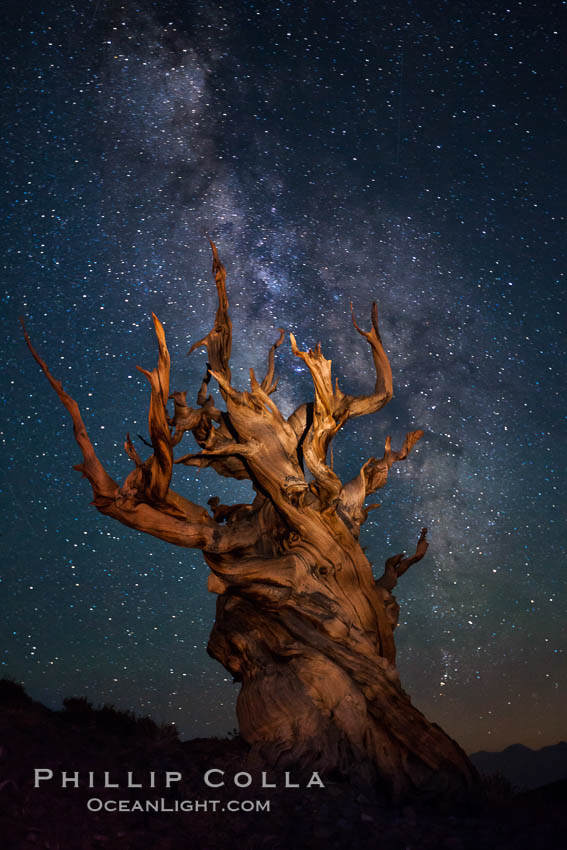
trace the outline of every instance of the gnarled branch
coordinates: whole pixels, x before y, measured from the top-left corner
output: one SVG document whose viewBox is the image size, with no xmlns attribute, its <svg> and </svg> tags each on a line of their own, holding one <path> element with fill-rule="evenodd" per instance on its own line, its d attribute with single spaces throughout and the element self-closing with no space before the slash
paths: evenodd
<svg viewBox="0 0 567 850">
<path fill-rule="evenodd" d="M 352 303 L 351 304 L 352 319 L 355 329 L 370 343 L 376 375 L 374 394 L 353 397 L 351 396 L 346 397 L 350 417 L 358 416 L 376 412 L 386 405 L 393 396 L 393 386 L 391 366 L 383 346 L 379 330 L 377 303 L 373 302 L 371 315 L 372 329 L 368 332 L 362 330 L 357 324 Z"/>
<path fill-rule="evenodd" d="M 357 475 L 343 486 L 340 495 L 341 504 L 355 523 L 359 525 L 366 521 L 369 512 L 379 506 L 377 502 L 364 508 L 364 502 L 369 495 L 386 484 L 390 467 L 395 463 L 406 459 L 410 451 L 423 435 L 422 429 L 407 433 L 402 448 L 397 452 L 392 451 L 390 435 L 386 439 L 384 455 L 379 459 L 371 457 L 363 466 Z"/>
<path fill-rule="evenodd" d="M 145 461 L 141 460 L 128 435 L 125 444 L 126 452 L 135 465 L 135 469 L 129 474 L 121 487 L 108 474 L 97 456 L 84 424 L 78 404 L 64 389 L 61 382 L 54 378 L 44 361 L 33 346 L 23 320 L 21 322 L 27 347 L 72 418 L 75 438 L 83 456 L 83 462 L 74 467 L 88 479 L 93 491 L 93 503 L 100 512 L 118 520 L 123 524 L 182 547 L 199 548 L 212 553 L 221 553 L 255 547 L 260 532 L 257 524 L 248 520 L 221 526 L 210 517 L 206 510 L 169 489 L 171 470 L 169 433 L 165 410 L 169 389 L 169 360 L 162 326 L 154 316 L 154 323 L 159 345 L 158 367 L 151 372 L 141 369 L 150 381 L 152 392 L 150 404 L 149 423 L 154 454 Z"/>
<path fill-rule="evenodd" d="M 45 362 L 36 351 L 32 344 L 23 319 L 20 319 L 26 343 L 32 355 L 43 371 L 48 381 L 71 416 L 75 439 L 83 455 L 83 463 L 75 466 L 76 470 L 81 472 L 88 479 L 93 491 L 94 498 L 110 499 L 114 497 L 118 487 L 117 483 L 109 476 L 97 456 L 84 424 L 80 410 L 76 402 L 64 389 L 61 382 L 55 379 L 51 374 Z"/>
<path fill-rule="evenodd" d="M 400 553 L 387 559 L 383 576 L 376 581 L 376 585 L 390 592 L 394 589 L 399 578 L 414 564 L 420 561 L 425 555 L 428 549 L 427 532 L 428 528 L 422 528 L 415 552 L 412 556 L 404 557 L 405 553 Z"/>
<path fill-rule="evenodd" d="M 402 447 L 397 453 L 391 449 L 391 436 L 386 437 L 384 456 L 380 459 L 370 458 L 365 464 L 362 469 L 365 485 L 365 494 L 367 496 L 384 486 L 387 480 L 389 470 L 394 463 L 405 460 L 416 443 L 423 437 L 424 433 L 421 429 L 407 433 Z"/>
<path fill-rule="evenodd" d="M 324 507 L 329 506 L 337 498 L 342 486 L 342 482 L 326 462 L 328 446 L 333 437 L 338 431 L 347 417 L 344 413 L 337 418 L 335 413 L 339 408 L 343 398 L 337 382 L 333 389 L 331 373 L 331 362 L 323 356 L 320 344 L 306 352 L 299 350 L 294 335 L 289 334 L 293 353 L 305 362 L 311 373 L 315 390 L 315 398 L 312 423 L 303 441 L 303 457 L 315 479 L 318 497 Z"/>
<path fill-rule="evenodd" d="M 154 452 L 148 467 L 148 479 L 145 485 L 145 495 L 149 502 L 158 503 L 166 499 L 170 484 L 173 465 L 172 443 L 167 416 L 166 407 L 169 395 L 170 356 L 167 348 L 163 326 L 156 315 L 152 313 L 153 322 L 159 346 L 158 366 L 150 372 L 139 366 L 136 368 L 145 375 L 150 383 L 151 389 L 151 396 L 149 412 L 149 429 L 151 442 Z"/>
<path fill-rule="evenodd" d="M 277 378 L 274 382 L 275 357 L 275 352 L 279 346 L 280 347 L 284 340 L 285 336 L 285 331 L 280 327 L 280 338 L 271 346 L 268 357 L 268 369 L 266 375 L 261 384 L 263 390 L 269 395 L 276 391 L 278 380 Z"/>
<path fill-rule="evenodd" d="M 380 337 L 377 306 L 374 301 L 372 309 L 372 329 L 368 332 L 362 330 L 357 324 L 351 303 L 353 327 L 370 343 L 376 374 L 374 393 L 362 396 L 352 396 L 341 391 L 337 379 L 333 385 L 330 362 L 322 354 L 320 343 L 312 350 L 305 352 L 299 350 L 294 335 L 290 334 L 292 352 L 305 362 L 312 376 L 315 392 L 311 424 L 307 422 L 309 410 L 304 404 L 294 412 L 289 420 L 299 440 L 303 457 L 316 480 L 316 485 L 323 507 L 335 502 L 343 486 L 326 460 L 328 448 L 334 436 L 349 418 L 375 412 L 389 402 L 393 394 L 391 367 Z"/>
<path fill-rule="evenodd" d="M 211 370 L 221 375 L 226 382 L 230 383 L 231 375 L 229 363 L 232 343 L 232 324 L 228 311 L 229 305 L 226 290 L 226 270 L 219 258 L 216 245 L 209 239 L 213 255 L 213 270 L 218 296 L 218 305 L 216 313 L 214 326 L 205 337 L 192 345 L 189 354 L 201 346 L 206 346 L 211 366 Z"/>
</svg>

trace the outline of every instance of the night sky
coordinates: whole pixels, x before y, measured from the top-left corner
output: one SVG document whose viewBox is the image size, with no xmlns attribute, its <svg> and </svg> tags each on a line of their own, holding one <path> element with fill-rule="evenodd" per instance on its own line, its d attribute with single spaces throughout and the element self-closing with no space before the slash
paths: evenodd
<svg viewBox="0 0 567 850">
<path fill-rule="evenodd" d="M 348 480 L 371 454 L 381 456 L 387 433 L 399 448 L 406 431 L 423 427 L 425 436 L 406 463 L 396 465 L 360 537 L 379 577 L 386 557 L 414 546 L 423 524 L 430 529 L 430 553 L 402 578 L 395 593 L 402 607 L 397 639 L 401 681 L 420 708 L 470 751 L 523 743 L 537 748 L 567 737 L 565 698 L 564 498 L 560 477 L 566 466 L 563 421 L 565 345 L 562 317 L 565 129 L 560 65 L 565 49 L 560 2 L 356 2 L 92 2 L 49 2 L 8 5 L 4 37 L 4 104 L 3 345 L 2 670 L 52 708 L 74 695 L 175 722 L 184 737 L 223 734 L 237 726 L 234 707 L 239 685 L 204 651 L 215 613 L 202 556 L 136 533 L 90 508 L 91 488 L 71 467 L 81 460 L 68 417 L 26 349 L 16 317 L 24 314 L 33 343 L 81 407 L 89 433 L 111 476 L 122 481 L 132 467 L 121 446 L 127 432 L 147 437 L 148 385 L 135 365 L 153 369 L 157 356 L 150 311 L 163 321 L 172 358 L 172 389 L 186 389 L 193 405 L 205 369 L 206 353 L 185 354 L 212 326 L 216 303 L 207 235 L 214 239 L 227 269 L 233 331 L 233 383 L 246 389 L 249 367 L 264 375 L 267 352 L 280 326 L 294 333 L 301 349 L 320 341 L 344 392 L 367 392 L 375 381 L 368 347 L 350 324 L 350 299 L 362 327 L 369 328 L 371 302 L 379 301 L 383 339 L 394 369 L 395 399 L 381 413 L 349 423 L 334 441 L 336 471 Z M 177 466 L 173 487 L 202 505 L 214 494 L 226 503 L 252 501 L 251 485 Z M 286 341 L 276 356 L 280 384 L 274 399 L 285 414 L 312 397 L 311 378 Z M 178 453 L 195 446 L 189 434 Z"/>
</svg>

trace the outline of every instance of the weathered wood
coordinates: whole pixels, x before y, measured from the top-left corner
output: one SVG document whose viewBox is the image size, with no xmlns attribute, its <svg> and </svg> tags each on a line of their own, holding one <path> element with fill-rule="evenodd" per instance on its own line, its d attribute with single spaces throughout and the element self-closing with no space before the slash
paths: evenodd
<svg viewBox="0 0 567 850">
<path fill-rule="evenodd" d="M 379 333 L 377 307 L 373 305 L 371 331 L 361 331 L 353 314 L 353 326 L 370 344 L 376 375 L 374 392 L 356 397 L 343 393 L 332 379 L 331 362 L 322 355 L 321 345 L 302 353 L 290 334 L 292 351 L 306 363 L 314 380 L 314 402 L 303 404 L 286 420 L 271 397 L 275 390 L 275 352 L 284 340 L 284 330 L 269 351 L 267 374 L 260 384 L 251 370 L 249 391 L 239 391 L 232 385 L 230 367 L 232 331 L 226 287 L 226 272 L 211 242 L 218 306 L 213 329 L 190 349 L 206 347 L 209 363 L 193 409 L 186 404 L 186 392 L 169 393 L 170 363 L 163 326 L 154 315 L 159 364 L 151 371 L 140 369 L 150 382 L 149 429 L 152 454 L 143 461 L 127 435 L 124 449 L 135 466 L 121 487 L 109 477 L 96 455 L 77 406 L 34 349 L 24 327 L 28 347 L 71 416 L 84 463 L 77 467 L 90 481 L 97 510 L 125 524 L 180 546 L 200 548 L 210 569 L 209 589 L 218 595 L 217 616 L 207 649 L 242 685 L 236 708 L 241 732 L 260 757 L 273 764 L 300 764 L 324 771 L 342 771 L 380 780 L 396 795 L 433 786 L 460 792 L 476 782 L 476 773 L 458 745 L 419 712 L 402 689 L 395 665 L 394 633 L 400 609 L 392 593 L 400 576 L 425 555 L 428 545 L 424 528 L 413 556 L 395 555 L 387 560 L 384 575 L 377 581 L 359 543 L 359 531 L 373 505 L 364 506 L 368 496 L 385 485 L 391 464 L 405 460 L 423 431 L 408 432 L 401 450 L 393 451 L 388 436 L 383 458 L 370 458 L 352 480 L 343 485 L 327 456 L 334 436 L 349 418 L 379 411 L 392 397 L 392 371 Z M 210 513 L 170 489 L 174 465 L 210 466 L 223 476 L 250 479 L 257 495 L 251 505 L 222 506 L 216 496 L 209 499 Z M 174 459 L 173 450 L 191 431 L 200 450 Z M 208 391 L 211 378 L 216 379 L 226 410 L 219 410 Z M 173 399 L 173 415 L 168 414 L 168 400 Z"/>
</svg>

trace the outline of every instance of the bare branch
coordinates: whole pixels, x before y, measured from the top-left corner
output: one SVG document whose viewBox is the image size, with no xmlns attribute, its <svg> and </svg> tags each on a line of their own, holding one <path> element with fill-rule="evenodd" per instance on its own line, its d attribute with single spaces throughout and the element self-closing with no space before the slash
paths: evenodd
<svg viewBox="0 0 567 850">
<path fill-rule="evenodd" d="M 244 503 L 240 503 L 233 505 L 226 505 L 221 503 L 219 497 L 212 497 L 207 501 L 214 519 L 218 523 L 226 523 L 231 524 L 238 521 L 251 519 L 253 516 L 257 521 L 258 506 Z"/>
<path fill-rule="evenodd" d="M 385 570 L 383 576 L 376 581 L 376 585 L 390 592 L 394 589 L 400 576 L 404 574 L 412 565 L 420 561 L 425 555 L 428 549 L 427 532 L 427 528 L 422 528 L 421 532 L 414 555 L 408 557 L 404 557 L 404 553 L 400 553 L 389 558 L 385 564 Z"/>
<path fill-rule="evenodd" d="M 371 315 L 372 323 L 372 330 L 368 332 L 362 330 L 357 324 L 352 303 L 351 302 L 352 319 L 355 329 L 370 343 L 376 374 L 374 393 L 370 395 L 353 397 L 349 395 L 347 403 L 349 411 L 349 418 L 376 412 L 386 405 L 393 396 L 393 385 L 391 368 L 389 360 L 383 347 L 378 324 L 378 311 L 376 302 L 373 302 Z"/>
<path fill-rule="evenodd" d="M 141 467 L 143 463 L 136 450 L 131 440 L 129 432 L 127 433 L 125 442 L 124 447 L 126 453 L 130 459 L 134 462 L 137 467 Z"/>
<path fill-rule="evenodd" d="M 420 430 L 407 433 L 401 451 L 395 452 L 391 450 L 391 437 L 387 437 L 385 445 L 385 451 L 383 457 L 379 459 L 373 458 L 369 459 L 362 468 L 365 484 L 365 492 L 366 496 L 383 487 L 386 483 L 390 467 L 395 463 L 406 459 L 413 446 L 423 437 L 424 432 Z"/>
<path fill-rule="evenodd" d="M 289 420 L 299 439 L 305 461 L 315 477 L 325 504 L 335 499 L 343 486 L 326 461 L 327 451 L 334 436 L 349 418 L 375 412 L 389 402 L 393 394 L 391 366 L 383 347 L 379 331 L 377 306 L 374 301 L 372 309 L 372 330 L 367 332 L 358 327 L 351 303 L 353 326 L 370 343 L 376 372 L 375 393 L 364 396 L 354 396 L 342 393 L 336 380 L 334 387 L 331 372 L 331 362 L 322 355 L 320 343 L 314 350 L 303 352 L 298 349 L 294 335 L 290 334 L 292 352 L 305 362 L 311 373 L 315 390 L 312 426 L 307 430 L 303 430 L 307 415 L 307 407 L 299 407 Z M 359 500 L 356 494 L 350 493 L 347 500 L 353 506 Z M 358 512 L 363 509 L 360 502 Z M 350 490 L 357 489 L 352 484 Z"/>
<path fill-rule="evenodd" d="M 33 346 L 27 332 L 23 318 L 20 318 L 25 340 L 32 355 L 43 371 L 47 379 L 72 418 L 75 439 L 83 455 L 83 463 L 74 467 L 79 471 L 89 480 L 95 498 L 113 498 L 119 486 L 107 473 L 98 458 L 87 432 L 78 406 L 74 399 L 66 393 L 61 383 L 52 376 L 45 362 L 39 355 Z"/>
<path fill-rule="evenodd" d="M 290 339 L 292 351 L 296 356 L 303 360 L 309 369 L 313 380 L 315 392 L 315 403 L 322 418 L 333 415 L 344 397 L 338 386 L 333 387 L 331 372 L 332 361 L 328 360 L 323 356 L 320 343 L 316 346 L 314 350 L 310 349 L 306 352 L 299 350 L 294 334 L 290 333 Z"/>
<path fill-rule="evenodd" d="M 382 487 L 386 484 L 390 467 L 396 462 L 405 460 L 413 447 L 423 435 L 424 431 L 418 430 L 407 434 L 401 449 L 398 453 L 391 450 L 391 437 L 387 437 L 385 445 L 385 452 L 382 458 L 370 458 L 363 466 L 357 475 L 343 486 L 340 495 L 340 502 L 351 518 L 357 525 L 361 525 L 367 518 L 370 511 L 380 506 L 377 502 L 364 508 L 364 502 L 369 495 Z"/>
<path fill-rule="evenodd" d="M 337 384 L 333 389 L 331 371 L 331 362 L 323 356 L 319 343 L 315 349 L 304 352 L 299 350 L 294 335 L 290 333 L 290 340 L 293 353 L 304 361 L 311 372 L 315 391 L 315 400 L 313 408 L 313 421 L 303 441 L 303 456 L 308 467 L 315 478 L 321 501 L 325 507 L 337 498 L 343 484 L 326 461 L 328 446 L 333 437 L 338 431 L 347 417 L 346 412 L 338 413 L 344 397 Z"/>
<path fill-rule="evenodd" d="M 213 467 L 218 474 L 239 479 L 250 478 L 250 473 L 242 458 L 254 451 L 253 445 L 246 446 L 246 437 L 239 442 L 235 439 L 234 424 L 230 415 L 222 413 L 215 407 L 211 396 L 207 396 L 207 387 L 212 375 L 217 380 L 222 397 L 226 402 L 230 398 L 238 404 L 251 407 L 260 412 L 266 405 L 281 415 L 268 397 L 277 387 L 273 382 L 275 349 L 283 342 L 284 332 L 280 328 L 280 338 L 270 349 L 267 374 L 260 387 L 252 375 L 252 393 L 240 393 L 232 387 L 229 363 L 232 339 L 232 325 L 228 311 L 229 306 L 226 291 L 226 270 L 219 258 L 216 246 L 210 241 L 213 257 L 213 269 L 218 295 L 218 305 L 214 326 L 207 336 L 193 345 L 189 353 L 202 345 L 206 346 L 210 362 L 197 398 L 201 409 L 196 411 L 186 405 L 186 393 L 174 393 L 175 413 L 170 423 L 175 427 L 174 444 L 178 444 L 185 430 L 191 430 L 203 451 L 184 455 L 174 462 L 197 467 Z M 216 428 L 212 422 L 218 423 Z"/>
<path fill-rule="evenodd" d="M 427 551 L 429 544 L 427 540 L 427 534 L 428 530 L 425 526 L 421 531 L 421 532 L 414 555 L 404 558 L 401 562 L 398 568 L 398 577 L 404 574 L 409 568 L 409 567 L 418 562 L 424 557 Z"/>
<path fill-rule="evenodd" d="M 111 517 L 132 528 L 151 535 L 159 539 L 184 548 L 196 548 L 213 553 L 225 553 L 244 550 L 254 547 L 258 539 L 258 529 L 255 523 L 247 522 L 219 525 L 200 507 L 191 503 L 193 509 L 191 513 L 184 511 L 186 518 L 177 518 L 147 503 L 138 502 L 127 493 L 124 497 L 95 504 L 100 512 Z M 170 497 L 179 499 L 180 504 L 187 505 L 188 501 L 183 499 L 170 491 Z"/>
<path fill-rule="evenodd" d="M 167 399 L 169 362 L 163 329 L 154 316 L 160 351 L 157 369 L 150 372 L 141 369 L 150 381 L 152 389 L 149 418 L 154 454 L 144 462 L 139 457 L 128 434 L 125 443 L 125 451 L 136 466 L 121 487 L 108 475 L 98 458 L 87 432 L 77 403 L 64 389 L 60 381 L 55 379 L 33 346 L 22 319 L 21 322 L 26 342 L 31 353 L 72 418 L 75 438 L 83 455 L 83 463 L 74 467 L 90 481 L 93 492 L 93 503 L 100 512 L 118 520 L 123 524 L 182 547 L 199 548 L 214 553 L 228 552 L 255 546 L 260 532 L 257 526 L 249 521 L 220 526 L 209 516 L 205 509 L 191 502 L 168 488 L 170 477 L 170 446 L 167 442 L 169 431 L 165 417 L 165 403 Z"/>
<path fill-rule="evenodd" d="M 175 463 L 182 463 L 186 465 L 194 465 L 198 466 L 202 465 L 189 462 L 196 459 L 205 458 L 227 457 L 232 456 L 252 457 L 257 451 L 258 447 L 254 441 L 250 441 L 246 443 L 240 443 L 233 441 L 225 441 L 210 449 L 204 450 L 200 453 L 188 454 L 176 459 Z"/>
<path fill-rule="evenodd" d="M 285 331 L 280 327 L 280 338 L 271 346 L 268 357 L 268 370 L 261 384 L 262 389 L 269 395 L 273 393 L 277 388 L 278 380 L 274 381 L 275 351 L 283 343 L 285 336 Z"/>
<path fill-rule="evenodd" d="M 230 384 L 231 376 L 229 364 L 232 341 L 232 324 L 228 311 L 229 305 L 226 290 L 226 270 L 219 258 L 217 249 L 214 243 L 209 239 L 213 255 L 213 270 L 218 296 L 218 306 L 215 318 L 215 324 L 209 333 L 202 339 L 192 345 L 189 354 L 201 346 L 206 346 L 212 371 L 220 374 L 225 381 Z"/>
<path fill-rule="evenodd" d="M 148 478 L 144 488 L 146 499 L 151 502 L 160 502 L 166 499 L 171 479 L 173 464 L 172 445 L 166 407 L 169 396 L 169 386 L 170 358 L 166 343 L 164 329 L 158 318 L 152 313 L 153 320 L 159 348 L 158 366 L 150 372 L 138 366 L 137 369 L 145 375 L 150 382 L 151 390 L 151 396 L 149 414 L 149 432 L 154 453 L 148 468 Z"/>
<path fill-rule="evenodd" d="M 319 343 L 314 351 L 300 352 L 296 344 L 295 338 L 290 334 L 293 353 L 304 361 L 311 372 L 315 388 L 316 402 L 323 416 L 332 416 L 335 422 L 336 428 L 329 428 L 329 435 L 325 440 L 327 448 L 333 436 L 349 418 L 376 412 L 386 405 L 393 396 L 392 372 L 388 358 L 383 347 L 379 331 L 377 306 L 375 301 L 372 307 L 372 330 L 367 332 L 362 330 L 357 323 L 351 303 L 353 325 L 359 334 L 367 340 L 371 346 L 376 375 L 374 393 L 362 396 L 354 396 L 341 392 L 337 380 L 333 386 L 331 371 L 331 361 L 324 358 Z M 307 405 L 300 405 L 288 420 L 298 435 L 302 434 L 305 426 Z"/>
<path fill-rule="evenodd" d="M 220 421 L 220 411 L 203 408 L 196 410 L 186 405 L 186 391 L 176 391 L 169 396 L 174 402 L 174 414 L 168 423 L 175 429 L 172 439 L 172 446 L 176 446 L 181 440 L 186 431 L 192 431 L 199 445 L 208 445 L 212 435 L 213 429 L 212 420 Z"/>
<path fill-rule="evenodd" d="M 178 445 L 186 431 L 191 431 L 197 443 L 205 452 L 222 447 L 226 443 L 232 443 L 234 438 L 227 424 L 227 416 L 215 407 L 212 396 L 206 396 L 206 388 L 211 376 L 208 371 L 198 395 L 198 403 L 203 406 L 199 409 L 193 409 L 186 404 L 186 392 L 174 392 L 171 397 L 174 401 L 174 415 L 168 422 L 175 429 L 172 445 Z M 216 460 L 214 455 L 204 455 L 189 453 L 177 459 L 173 462 L 201 468 L 210 466 L 220 475 L 242 479 L 250 478 L 250 474 L 243 463 L 236 457 L 226 457 Z M 212 423 L 218 423 L 217 427 Z"/>
</svg>

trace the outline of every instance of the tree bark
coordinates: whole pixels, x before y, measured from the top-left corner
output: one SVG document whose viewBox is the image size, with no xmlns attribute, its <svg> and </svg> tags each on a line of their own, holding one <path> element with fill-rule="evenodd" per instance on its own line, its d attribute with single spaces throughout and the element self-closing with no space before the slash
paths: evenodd
<svg viewBox="0 0 567 850">
<path fill-rule="evenodd" d="M 250 565 L 247 569 L 224 558 L 206 557 L 212 572 L 208 587 L 218 594 L 216 620 L 207 650 L 242 684 L 236 705 L 241 734 L 267 763 L 285 766 L 299 765 L 328 774 L 334 772 L 380 781 L 396 798 L 417 790 L 458 794 L 473 786 L 477 777 L 464 752 L 453 740 L 415 708 L 402 688 L 394 662 L 393 630 L 397 622 L 398 607 L 392 594 L 376 581 L 354 581 L 353 563 L 359 576 L 371 570 L 358 542 L 349 547 L 335 546 L 326 550 L 324 557 L 301 543 L 279 559 L 276 572 L 273 562 Z"/>
<path fill-rule="evenodd" d="M 301 405 L 286 421 L 274 401 L 274 358 L 285 332 L 269 350 L 267 374 L 260 384 L 251 370 L 249 391 L 239 391 L 232 386 L 229 363 L 232 340 L 224 266 L 211 242 L 219 304 L 212 330 L 190 350 L 206 346 L 209 361 L 194 410 L 186 404 L 186 392 L 169 393 L 169 356 L 162 324 L 153 316 L 158 345 L 158 366 L 151 371 L 140 369 L 150 383 L 149 431 L 152 454 L 142 461 L 128 434 L 124 448 L 135 467 L 120 487 L 106 472 L 95 452 L 75 402 L 52 375 L 23 329 L 29 348 L 73 420 L 75 436 L 84 458 L 78 468 L 91 483 L 96 509 L 129 526 L 180 546 L 200 548 L 210 569 L 209 589 L 218 595 L 217 615 L 207 650 L 242 684 L 236 708 L 241 733 L 258 755 L 272 765 L 300 765 L 328 773 L 339 772 L 381 781 L 396 797 L 417 789 L 460 792 L 475 784 L 476 772 L 459 746 L 415 708 L 401 686 L 396 668 L 394 635 L 399 609 L 392 592 L 399 578 L 427 552 L 426 528 L 422 531 L 414 556 L 399 554 L 387 559 L 384 574 L 377 581 L 359 543 L 360 529 L 374 505 L 364 505 L 369 495 L 385 485 L 391 464 L 404 461 L 424 432 L 409 432 L 399 452 L 393 450 L 388 436 L 382 458 L 370 458 L 350 482 L 341 482 L 327 457 L 332 439 L 349 418 L 379 411 L 392 398 L 392 374 L 379 332 L 377 307 L 373 306 L 371 331 L 360 330 L 353 313 L 353 326 L 369 342 L 376 375 L 373 393 L 356 397 L 343 393 L 331 377 L 331 364 L 318 347 L 303 353 L 290 334 L 292 351 L 307 364 L 314 382 L 314 401 Z M 257 496 L 251 505 L 225 506 L 215 496 L 209 500 L 210 512 L 173 492 L 170 485 L 174 468 L 180 466 L 212 467 L 219 475 L 250 479 Z M 201 450 L 174 458 L 173 449 L 190 431 Z M 208 391 L 211 376 L 216 379 L 226 410 L 219 410 Z M 173 399 L 173 416 L 168 415 L 168 399 Z"/>
</svg>

